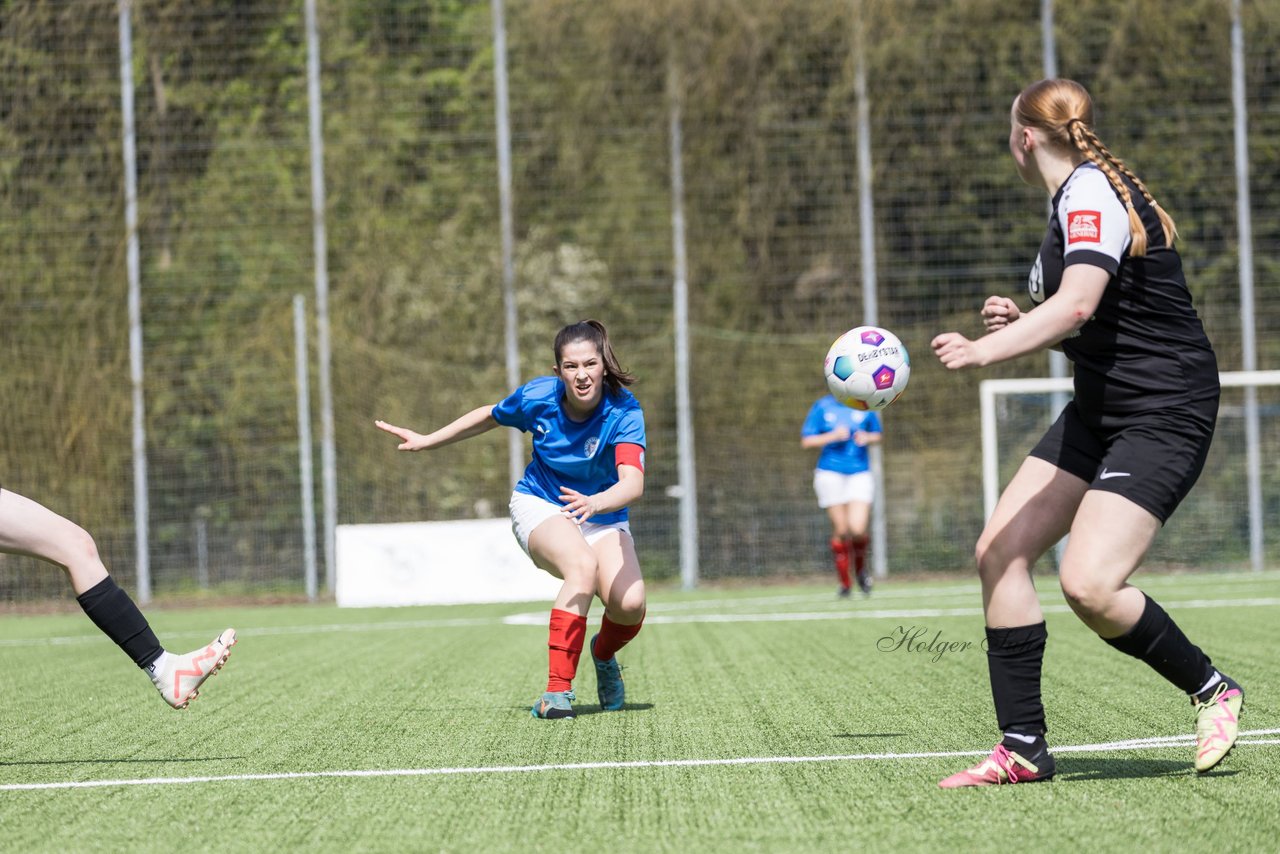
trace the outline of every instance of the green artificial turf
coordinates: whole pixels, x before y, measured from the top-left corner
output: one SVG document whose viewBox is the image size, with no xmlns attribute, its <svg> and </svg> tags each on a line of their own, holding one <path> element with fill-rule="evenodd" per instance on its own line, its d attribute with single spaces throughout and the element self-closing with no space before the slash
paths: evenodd
<svg viewBox="0 0 1280 854">
<path fill-rule="evenodd" d="M 1276 658 L 1280 574 L 1139 576 L 1139 582 L 1248 694 L 1241 729 L 1251 732 L 1215 773 L 1197 778 L 1190 744 L 1070 750 L 1078 746 L 1192 733 L 1191 709 L 1185 698 L 1143 665 L 1106 647 L 1065 609 L 1050 577 L 1040 582 L 1050 635 L 1043 691 L 1059 774 L 1053 783 L 942 792 L 936 781 L 981 757 L 917 755 L 989 750 L 996 740 L 976 583 L 883 581 L 870 599 L 837 600 L 831 587 L 802 586 L 652 593 L 646 629 L 622 654 L 629 704 L 621 713 L 600 713 L 589 656 L 579 669 L 577 720 L 545 722 L 528 715 L 545 679 L 546 605 L 529 604 L 365 610 L 305 606 L 147 611 L 161 641 L 174 650 L 194 649 L 231 624 L 241 637 L 229 662 L 184 713 L 165 707 L 145 677 L 81 615 L 0 617 L 0 849 L 8 851 L 569 851 L 706 851 L 1179 850 L 1189 846 L 1272 851 L 1280 838 L 1280 743 Z M 29 786 L 95 781 L 143 781 L 81 788 Z"/>
</svg>

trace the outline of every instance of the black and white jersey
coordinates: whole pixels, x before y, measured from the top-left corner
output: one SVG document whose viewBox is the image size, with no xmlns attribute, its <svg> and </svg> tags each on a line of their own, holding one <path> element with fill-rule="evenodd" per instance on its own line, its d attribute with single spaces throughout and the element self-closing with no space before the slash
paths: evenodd
<svg viewBox="0 0 1280 854">
<path fill-rule="evenodd" d="M 1218 395 L 1217 361 L 1193 305 L 1177 250 L 1167 245 L 1156 211 L 1130 183 L 1131 196 L 1148 234 L 1147 255 L 1133 258 L 1128 252 L 1131 240 L 1126 208 L 1104 173 L 1088 161 L 1076 168 L 1055 194 L 1048 228 L 1027 285 L 1036 305 L 1057 293 L 1066 267 L 1083 263 L 1102 268 L 1112 275 L 1094 315 L 1076 334 L 1062 342 L 1062 350 L 1074 364 L 1075 397 L 1083 413 L 1101 416 L 1149 411 Z"/>
</svg>

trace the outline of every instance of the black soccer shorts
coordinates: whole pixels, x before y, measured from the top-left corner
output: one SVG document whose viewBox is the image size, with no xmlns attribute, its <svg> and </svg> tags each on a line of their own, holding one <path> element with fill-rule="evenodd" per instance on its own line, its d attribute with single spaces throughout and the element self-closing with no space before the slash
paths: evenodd
<svg viewBox="0 0 1280 854">
<path fill-rule="evenodd" d="M 1084 420 L 1075 401 L 1071 401 L 1030 454 L 1090 483 L 1089 488 L 1119 494 L 1151 512 L 1163 525 L 1195 484 L 1204 466 L 1214 433 L 1218 402 L 1217 395 L 1211 399 L 1145 413 L 1101 417 L 1095 425 Z"/>
</svg>

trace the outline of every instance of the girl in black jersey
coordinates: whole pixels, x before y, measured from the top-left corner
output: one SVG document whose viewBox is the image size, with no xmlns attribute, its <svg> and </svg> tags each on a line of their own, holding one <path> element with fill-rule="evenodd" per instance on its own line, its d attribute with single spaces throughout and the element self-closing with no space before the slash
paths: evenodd
<svg viewBox="0 0 1280 854">
<path fill-rule="evenodd" d="M 1191 697 L 1197 723 L 1196 771 L 1213 769 L 1235 744 L 1244 691 L 1218 671 L 1158 604 L 1128 582 L 1159 530 L 1195 482 L 1203 466 L 1214 431 L 1219 395 L 1217 362 L 1191 301 L 1174 243 L 1175 225 L 1135 174 L 1105 147 L 1093 129 L 1092 99 L 1080 84 L 1067 80 L 1042 80 L 1026 88 L 1013 102 L 1009 146 L 1020 177 L 1050 194 L 1054 209 L 1028 283 L 1034 307 L 1024 313 L 1007 297 L 989 297 L 981 311 L 988 334 L 975 341 L 948 331 L 931 342 L 946 369 L 978 368 L 1059 344 L 1074 366 L 1074 398 L 1022 465 L 1002 495 L 977 544 L 976 555 L 983 591 L 989 671 L 1002 740 L 986 760 L 939 782 L 945 788 L 1051 779 L 1056 767 L 1048 748 L 1041 694 L 1041 669 L 1047 632 L 1030 573 L 1035 560 L 1069 532 L 1070 536 L 1058 574 L 1062 591 L 1076 615 L 1111 646 L 1142 660 Z"/>
<path fill-rule="evenodd" d="M 169 653 L 160 643 L 145 618 L 125 591 L 116 585 L 103 564 L 92 536 L 78 525 L 38 503 L 15 492 L 0 488 L 0 552 L 33 556 L 61 566 L 66 572 L 79 604 L 96 626 L 122 649 L 149 676 L 164 700 L 176 709 L 185 709 L 206 679 L 218 671 L 226 661 L 236 640 L 235 629 L 228 628 L 207 645 L 187 653 Z"/>
</svg>

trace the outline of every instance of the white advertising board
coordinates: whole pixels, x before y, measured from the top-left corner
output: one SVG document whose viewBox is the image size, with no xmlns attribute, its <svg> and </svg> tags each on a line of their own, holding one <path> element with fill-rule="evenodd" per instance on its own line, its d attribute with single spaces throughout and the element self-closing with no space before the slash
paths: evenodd
<svg viewBox="0 0 1280 854">
<path fill-rule="evenodd" d="M 368 607 L 553 600 L 562 582 L 536 567 L 521 549 L 506 518 L 456 521 L 385 524 L 339 525 L 336 530 L 336 599 L 340 607 Z"/>
</svg>

